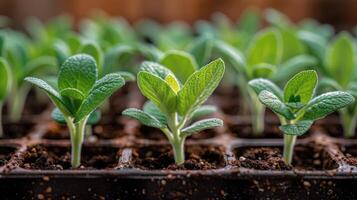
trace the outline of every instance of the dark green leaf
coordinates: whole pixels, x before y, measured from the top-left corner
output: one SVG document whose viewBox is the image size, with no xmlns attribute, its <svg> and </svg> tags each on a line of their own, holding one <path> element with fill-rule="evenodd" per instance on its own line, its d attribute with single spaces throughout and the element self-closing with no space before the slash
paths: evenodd
<svg viewBox="0 0 357 200">
<path fill-rule="evenodd" d="M 266 106 L 279 115 L 280 115 L 289 120 L 291 120 L 295 118 L 294 114 L 290 111 L 289 107 L 286 106 L 277 96 L 270 92 L 266 90 L 260 92 L 258 98 L 259 96 L 259 100 Z"/>
</svg>

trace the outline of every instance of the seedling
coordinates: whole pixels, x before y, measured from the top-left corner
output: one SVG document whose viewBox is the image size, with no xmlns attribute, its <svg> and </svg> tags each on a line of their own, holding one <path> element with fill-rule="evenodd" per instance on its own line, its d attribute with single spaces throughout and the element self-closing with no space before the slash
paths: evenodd
<svg viewBox="0 0 357 200">
<path fill-rule="evenodd" d="M 225 58 L 230 65 L 237 73 L 236 77 L 234 79 L 239 88 L 244 101 L 244 106 L 249 109 L 252 124 L 253 134 L 260 136 L 264 130 L 264 123 L 265 105 L 260 104 L 256 94 L 248 86 L 249 81 L 256 78 L 268 78 L 280 82 L 290 75 L 295 74 L 296 70 L 302 67 L 311 66 L 317 62 L 313 57 L 304 54 L 304 49 L 302 45 L 299 41 L 295 33 L 288 30 L 283 31 L 276 29 L 265 29 L 254 36 L 247 50 L 244 54 L 237 49 L 221 41 L 217 41 L 214 46 L 216 51 Z"/>
<path fill-rule="evenodd" d="M 54 88 L 44 81 L 38 78 L 28 77 L 25 80 L 37 86 L 45 91 L 56 106 L 58 110 L 54 112 L 53 117 L 57 118 L 57 121 L 64 119 L 69 129 L 72 148 L 71 161 L 72 167 L 77 167 L 80 165 L 81 149 L 83 141 L 85 128 L 88 121 L 95 121 L 96 115 L 95 109 L 114 92 L 125 84 L 125 80 L 117 73 L 108 74 L 98 80 L 98 71 L 95 61 L 91 56 L 83 54 L 79 54 L 70 57 L 63 63 L 59 71 L 58 80 L 58 89 Z"/>
<path fill-rule="evenodd" d="M 357 59 L 356 57 L 357 53 L 353 38 L 347 33 L 343 32 L 338 35 L 329 45 L 327 48 L 325 56 L 324 64 L 321 71 L 324 72 L 325 76 L 321 82 L 320 87 L 325 90 L 341 90 L 350 92 L 353 96 L 357 96 L 356 70 L 357 64 Z M 346 138 L 353 137 L 355 134 L 356 125 L 357 121 L 357 103 L 353 103 L 344 109 L 340 110 L 340 116 L 343 127 L 344 135 Z"/>
<path fill-rule="evenodd" d="M 2 110 L 4 102 L 9 93 L 11 82 L 11 75 L 9 67 L 6 61 L 2 58 L 0 58 L 0 137 L 3 137 L 4 134 L 2 124 Z"/>
<path fill-rule="evenodd" d="M 291 164 L 296 137 L 302 135 L 307 132 L 315 120 L 323 118 L 327 115 L 354 102 L 354 97 L 347 92 L 337 91 L 325 93 L 316 97 L 314 95 L 318 80 L 317 73 L 313 70 L 307 70 L 297 74 L 290 79 L 285 86 L 283 91 L 276 85 L 272 82 L 266 79 L 255 79 L 249 82 L 249 84 L 258 95 L 260 102 L 278 115 L 281 124 L 279 128 L 284 134 L 284 153 L 283 151 L 284 162 L 289 165 Z"/>
<path fill-rule="evenodd" d="M 184 145 L 186 137 L 203 130 L 224 125 L 221 119 L 213 118 L 197 121 L 191 124 L 190 123 L 193 119 L 203 114 L 207 107 L 201 106 L 213 92 L 218 85 L 223 76 L 225 67 L 222 59 L 217 59 L 190 75 L 182 85 L 171 70 L 156 63 L 150 62 L 144 62 L 137 76 L 137 82 L 140 90 L 144 96 L 148 98 L 151 102 L 146 104 L 142 110 L 131 108 L 124 110 L 122 114 L 138 120 L 144 125 L 159 128 L 165 134 L 173 148 L 174 156 L 176 164 L 180 164 L 184 163 Z"/>
</svg>

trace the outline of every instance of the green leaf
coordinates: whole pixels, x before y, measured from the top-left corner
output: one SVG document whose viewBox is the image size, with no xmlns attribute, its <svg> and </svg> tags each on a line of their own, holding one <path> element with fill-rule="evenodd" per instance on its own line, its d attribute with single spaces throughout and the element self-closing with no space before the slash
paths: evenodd
<svg viewBox="0 0 357 200">
<path fill-rule="evenodd" d="M 82 92 L 86 96 L 92 88 L 97 79 L 97 69 L 95 61 L 91 56 L 83 54 L 79 54 L 70 57 L 64 62 L 60 69 L 58 77 L 58 87 L 61 91 L 67 88 L 74 88 Z"/>
<path fill-rule="evenodd" d="M 166 53 L 165 54 L 161 60 L 160 63 L 172 71 L 178 78 L 184 84 L 189 77 L 189 76 L 195 72 L 198 67 L 196 62 L 194 58 L 189 54 L 183 51 L 173 50 L 171 50 Z"/>
<path fill-rule="evenodd" d="M 96 82 L 86 98 L 82 103 L 77 112 L 75 115 L 75 122 L 77 122 L 81 120 L 92 112 L 98 107 L 99 107 L 102 102 L 114 93 L 114 92 L 125 84 L 125 81 L 119 74 L 115 73 L 110 73 L 112 74 L 108 74 Z"/>
<path fill-rule="evenodd" d="M 141 71 L 138 74 L 137 80 L 138 86 L 144 96 L 151 100 L 160 110 L 166 114 L 172 113 L 176 111 L 176 94 L 168 84 L 168 83 L 159 77 L 148 72 Z"/>
<path fill-rule="evenodd" d="M 277 96 L 270 92 L 266 90 L 265 90 L 261 92 L 260 91 L 258 98 L 259 96 L 259 99 L 262 103 L 263 104 L 269 108 L 274 112 L 279 115 L 280 115 L 289 120 L 291 120 L 295 118 L 294 114 L 290 111 L 289 107 L 286 106 Z"/>
<path fill-rule="evenodd" d="M 154 62 L 146 61 L 142 63 L 140 69 L 142 71 L 149 72 L 149 73 L 157 76 L 161 78 L 161 79 L 165 79 L 169 74 L 173 74 L 172 71 L 156 62 Z"/>
<path fill-rule="evenodd" d="M 252 66 L 251 73 L 252 73 L 252 77 L 267 78 L 271 76 L 274 73 L 276 69 L 275 65 L 273 65 L 266 63 L 262 63 Z"/>
<path fill-rule="evenodd" d="M 91 56 L 95 59 L 98 69 L 98 71 L 102 71 L 103 59 L 103 53 L 100 47 L 97 43 L 93 42 L 85 42 L 80 48 L 79 52 L 82 53 L 87 54 Z"/>
<path fill-rule="evenodd" d="M 246 73 L 245 65 L 246 65 L 245 59 L 242 53 L 237 49 L 221 41 L 218 41 L 214 43 L 214 47 L 215 49 L 218 53 L 218 55 L 222 57 L 225 61 L 230 63 L 239 73 Z"/>
<path fill-rule="evenodd" d="M 282 54 L 281 39 L 280 33 L 273 29 L 269 29 L 264 31 L 260 32 L 255 36 L 251 42 L 247 52 L 247 63 L 249 66 L 253 66 L 262 63 L 266 63 L 274 65 L 278 64 L 280 62 Z"/>
<path fill-rule="evenodd" d="M 317 60 L 315 57 L 308 55 L 302 54 L 304 55 L 299 55 L 292 58 L 288 60 L 280 65 L 278 71 L 277 69 L 271 78 L 274 82 L 278 82 L 283 83 L 287 82 L 289 77 L 291 77 L 299 72 L 304 70 L 313 69 L 317 64 Z"/>
<path fill-rule="evenodd" d="M 324 78 L 320 79 L 319 83 L 319 87 L 323 89 L 336 90 L 343 90 L 339 84 L 333 79 L 326 77 L 322 77 Z"/>
<path fill-rule="evenodd" d="M 288 17 L 282 13 L 277 10 L 269 8 L 265 11 L 265 15 L 266 19 L 269 23 L 273 25 L 281 28 L 288 27 L 292 24 L 291 23 Z"/>
<path fill-rule="evenodd" d="M 181 88 L 179 87 L 181 87 L 179 82 L 174 75 L 170 74 L 165 78 L 165 80 L 176 94 L 177 94 L 177 93 Z"/>
<path fill-rule="evenodd" d="M 295 124 L 288 124 L 279 126 L 279 129 L 284 132 L 284 134 L 290 135 L 294 135 L 298 136 L 302 135 L 308 131 L 313 123 L 313 121 L 311 120 L 302 120 L 304 121 L 300 121 Z"/>
<path fill-rule="evenodd" d="M 117 72 L 117 74 L 119 74 L 123 79 L 124 77 L 124 79 L 126 82 L 131 81 L 135 81 L 136 79 L 135 75 L 131 74 L 133 73 L 127 72 Z"/>
<path fill-rule="evenodd" d="M 353 38 L 347 33 L 340 33 L 332 42 L 327 49 L 325 60 L 326 60 L 326 69 L 331 77 L 333 77 L 342 87 L 346 87 L 350 81 L 354 78 L 355 74 L 356 60 L 356 55 L 357 53 L 355 49 L 354 42 Z"/>
<path fill-rule="evenodd" d="M 30 76 L 31 75 L 37 74 L 45 70 L 50 71 L 56 69 L 56 61 L 53 57 L 49 56 L 42 56 L 31 60 L 27 63 L 25 67 L 26 71 L 26 75 Z"/>
<path fill-rule="evenodd" d="M 305 111 L 303 117 L 304 120 L 314 120 L 322 118 L 331 113 L 335 111 L 348 105 L 354 101 L 354 97 L 348 93 L 346 92 L 336 91 L 334 92 L 329 92 L 316 97 L 309 102 L 304 109 Z"/>
<path fill-rule="evenodd" d="M 70 98 L 79 100 L 83 100 L 85 97 L 83 93 L 77 89 L 73 88 L 67 88 L 65 89 L 61 91 L 60 90 L 60 95 L 63 96 Z"/>
<path fill-rule="evenodd" d="M 213 46 L 213 41 L 211 37 L 206 36 L 202 36 L 193 41 L 193 43 L 189 49 L 190 54 L 193 55 L 193 56 L 197 62 L 198 66 L 202 66 L 205 65 L 209 58 L 210 57 Z"/>
<path fill-rule="evenodd" d="M 206 119 L 198 121 L 187 127 L 182 130 L 180 136 L 182 137 L 186 137 L 198 132 L 208 129 L 212 128 L 219 127 L 223 126 L 223 121 L 219 119 L 215 118 L 209 118 L 211 119 Z"/>
<path fill-rule="evenodd" d="M 298 34 L 299 39 L 306 45 L 308 49 L 310 54 L 317 58 L 318 58 L 319 61 L 322 61 L 324 59 L 327 40 L 320 35 L 311 32 L 305 31 L 300 31 Z"/>
<path fill-rule="evenodd" d="M 305 48 L 303 44 L 299 39 L 294 29 L 289 28 L 285 28 L 281 30 L 282 40 L 283 46 L 282 61 L 286 61 L 289 59 L 299 55 L 305 53 Z"/>
<path fill-rule="evenodd" d="M 53 109 L 53 110 L 51 114 L 52 119 L 58 123 L 62 124 L 66 124 L 66 121 L 61 111 L 57 108 Z M 101 117 L 101 112 L 98 110 L 94 110 L 90 115 L 87 121 L 87 124 L 92 125 L 97 124 L 99 121 Z"/>
<path fill-rule="evenodd" d="M 207 100 L 207 99 L 213 92 L 219 84 L 224 74 L 225 69 L 223 60 L 217 59 L 194 73 L 189 78 L 186 82 L 183 87 L 178 94 L 178 104 L 177 111 L 181 116 L 185 116 L 192 113 L 203 103 Z"/>
<path fill-rule="evenodd" d="M 311 99 L 314 94 L 318 79 L 316 71 L 312 70 L 307 70 L 299 73 L 292 77 L 285 86 L 284 91 L 284 102 L 297 103 L 307 104 Z"/>
<path fill-rule="evenodd" d="M 154 117 L 163 124 L 167 124 L 167 120 L 165 114 L 163 114 L 160 110 L 155 104 L 150 101 L 148 101 L 144 104 L 143 109 L 143 111 Z"/>
<path fill-rule="evenodd" d="M 11 84 L 12 79 L 11 76 L 10 68 L 9 68 L 8 64 L 5 59 L 1 58 L 0 59 L 0 102 L 4 100 L 7 96 L 9 92 Z"/>
<path fill-rule="evenodd" d="M 154 117 L 153 116 L 138 109 L 134 108 L 130 108 L 125 110 L 121 113 L 125 116 L 127 116 L 136 119 L 142 123 L 143 124 L 147 126 L 158 128 L 165 128 L 166 126 L 166 125 L 162 123 Z"/>
<path fill-rule="evenodd" d="M 35 85 L 46 92 L 55 105 L 61 110 L 61 112 L 66 114 L 67 115 L 71 115 L 71 113 L 62 99 L 62 97 L 58 94 L 59 93 L 55 90 L 48 84 L 44 81 L 40 79 L 32 77 L 28 77 L 24 80 Z"/>
<path fill-rule="evenodd" d="M 209 105 L 204 105 L 202 106 L 201 106 L 193 112 L 191 119 L 191 120 L 195 120 L 199 118 L 204 116 L 209 115 L 217 111 L 217 108 L 215 106 Z"/>
<path fill-rule="evenodd" d="M 252 87 L 256 94 L 259 95 L 262 91 L 266 90 L 272 93 L 276 96 L 281 100 L 283 99 L 283 92 L 277 85 L 270 81 L 271 80 L 265 79 L 260 78 L 258 79 L 254 79 L 250 81 L 248 83 L 250 87 Z"/>
</svg>

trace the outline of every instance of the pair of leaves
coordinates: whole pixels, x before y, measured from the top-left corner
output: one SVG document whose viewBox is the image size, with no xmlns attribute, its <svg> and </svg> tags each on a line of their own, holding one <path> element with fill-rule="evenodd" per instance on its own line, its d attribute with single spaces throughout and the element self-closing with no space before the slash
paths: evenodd
<svg viewBox="0 0 357 200">
<path fill-rule="evenodd" d="M 65 61 L 61 67 L 58 78 L 58 85 L 59 93 L 46 82 L 37 78 L 29 77 L 25 79 L 27 81 L 46 91 L 50 98 L 64 115 L 73 117 L 75 123 L 80 121 L 84 118 L 89 115 L 108 97 L 115 91 L 125 84 L 125 80 L 117 73 L 109 74 L 98 80 L 97 79 L 98 75 L 95 61 L 91 56 L 83 54 L 79 54 L 70 57 Z"/>
</svg>

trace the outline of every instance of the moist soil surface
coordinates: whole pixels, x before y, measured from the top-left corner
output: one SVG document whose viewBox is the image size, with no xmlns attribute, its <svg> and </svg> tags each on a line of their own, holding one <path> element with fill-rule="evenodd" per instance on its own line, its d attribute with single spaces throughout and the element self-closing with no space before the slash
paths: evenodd
<svg viewBox="0 0 357 200">
<path fill-rule="evenodd" d="M 1 147 L 0 148 L 0 166 L 2 166 L 6 164 L 10 159 L 12 155 L 16 150 L 16 148 L 14 147 L 7 147 L 3 146 Z"/>
<path fill-rule="evenodd" d="M 286 165 L 283 160 L 282 153 L 282 148 L 278 147 L 245 147 L 237 148 L 233 151 L 238 159 L 234 162 L 237 166 L 251 169 L 266 170 L 288 170 L 292 169 L 307 170 L 329 170 L 334 169 L 338 167 L 336 163 L 327 155 L 327 153 L 321 146 L 308 143 L 308 145 L 296 145 L 294 149 L 294 154 L 293 159 L 292 166 Z"/>
<path fill-rule="evenodd" d="M 48 146 L 39 144 L 30 147 L 24 152 L 22 154 L 18 161 L 20 167 L 25 169 L 40 170 L 62 170 L 71 168 L 70 159 L 70 150 L 68 147 Z M 84 146 L 82 150 L 82 156 L 81 165 L 78 169 L 110 169 L 116 167 L 120 156 L 119 149 L 110 147 L 88 147 Z"/>
<path fill-rule="evenodd" d="M 186 161 L 181 165 L 177 165 L 174 163 L 174 159 L 172 150 L 170 146 L 151 146 L 149 147 L 145 147 L 137 148 L 133 150 L 133 156 L 132 160 L 131 167 L 143 169 L 148 170 L 162 169 L 173 170 L 205 170 L 216 169 L 224 166 L 224 151 L 222 147 L 214 146 L 189 146 L 185 149 L 185 153 Z"/>
<path fill-rule="evenodd" d="M 357 166 L 357 146 L 353 145 L 354 146 L 348 146 L 343 148 L 343 152 L 345 155 L 345 160 L 348 164 L 353 166 Z"/>
</svg>

